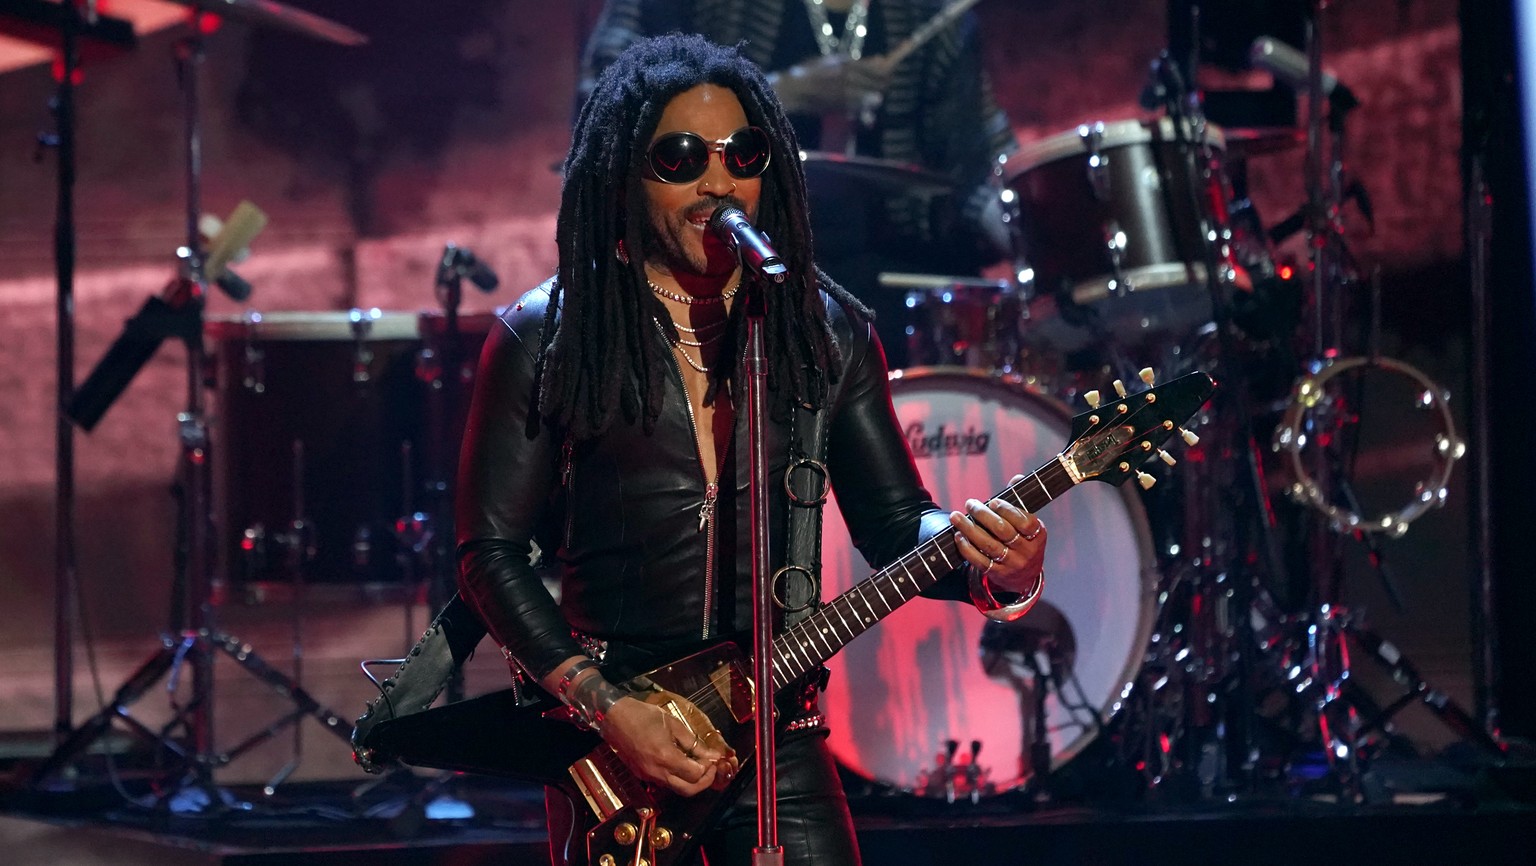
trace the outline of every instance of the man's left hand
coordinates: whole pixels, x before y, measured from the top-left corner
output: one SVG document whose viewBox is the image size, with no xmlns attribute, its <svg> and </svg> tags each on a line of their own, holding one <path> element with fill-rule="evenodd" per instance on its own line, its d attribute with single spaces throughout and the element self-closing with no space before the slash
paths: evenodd
<svg viewBox="0 0 1536 866">
<path fill-rule="evenodd" d="M 998 591 L 1027 594 L 1035 587 L 1042 573 L 1047 537 L 1045 527 L 1038 517 L 1000 499 L 994 499 L 984 503 L 975 499 L 967 501 L 965 512 L 951 512 L 950 521 L 955 528 L 958 548 L 968 562 L 985 573 L 989 584 Z M 1016 484 L 1024 476 L 1015 476 L 1012 480 Z"/>
</svg>

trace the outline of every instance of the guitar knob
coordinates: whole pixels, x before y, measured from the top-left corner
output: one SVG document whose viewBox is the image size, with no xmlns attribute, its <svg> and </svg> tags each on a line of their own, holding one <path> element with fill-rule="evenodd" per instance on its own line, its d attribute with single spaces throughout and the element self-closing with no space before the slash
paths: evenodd
<svg viewBox="0 0 1536 866">
<path fill-rule="evenodd" d="M 613 855 L 604 853 L 599 859 L 598 862 L 599 866 L 617 866 L 617 862 Z"/>
<path fill-rule="evenodd" d="M 652 838 L 652 845 L 657 850 L 661 850 L 671 846 L 673 839 L 673 834 L 668 828 L 662 827 L 658 827 L 653 831 Z"/>
<path fill-rule="evenodd" d="M 1084 392 L 1083 397 L 1086 404 L 1091 408 L 1098 408 L 1101 401 L 1101 396 L 1099 391 L 1095 389 Z"/>
<path fill-rule="evenodd" d="M 1115 379 L 1112 384 L 1114 389 L 1119 397 L 1122 398 L 1126 397 L 1127 391 L 1122 379 Z"/>
<path fill-rule="evenodd" d="M 1140 379 L 1149 387 L 1154 385 L 1155 381 L 1155 371 L 1149 367 L 1145 367 L 1140 370 L 1138 374 Z"/>
<path fill-rule="evenodd" d="M 627 847 L 635 843 L 638 837 L 638 831 L 635 825 L 629 822 L 622 822 L 615 827 L 614 832 L 614 839 L 619 845 Z"/>
</svg>

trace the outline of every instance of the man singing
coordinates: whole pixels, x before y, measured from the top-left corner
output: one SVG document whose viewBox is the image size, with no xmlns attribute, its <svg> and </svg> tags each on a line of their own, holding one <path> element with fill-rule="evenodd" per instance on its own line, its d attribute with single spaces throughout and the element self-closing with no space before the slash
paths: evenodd
<svg viewBox="0 0 1536 866">
<path fill-rule="evenodd" d="M 1046 535 L 1038 518 L 995 499 L 946 514 L 924 490 L 891 406 L 885 357 L 862 305 L 815 268 L 796 136 L 760 70 L 736 52 L 693 35 L 638 41 L 601 73 L 579 115 L 567 161 L 557 228 L 558 274 L 506 311 L 482 355 L 461 459 L 457 515 L 460 587 L 516 667 L 566 703 L 642 779 L 686 797 L 725 787 L 743 768 L 720 737 L 696 732 L 658 707 L 626 692 L 624 680 L 717 642 L 734 640 L 749 650 L 752 619 L 749 468 L 743 401 L 745 329 L 742 300 L 757 279 L 706 224 L 720 205 L 736 206 L 771 239 L 790 270 L 786 282 L 765 287 L 770 514 L 774 524 L 771 568 L 783 565 L 790 500 L 780 480 L 790 462 L 797 412 L 826 413 L 826 471 L 856 545 L 871 564 L 880 567 L 938 533 L 952 532 L 965 561 L 927 594 L 971 601 L 992 618 L 1019 617 L 1040 594 Z M 790 864 L 858 864 L 853 830 L 812 692 L 781 717 L 777 770 L 780 840 Z M 754 786 L 744 790 L 702 839 L 710 864 L 747 864 L 756 838 Z M 552 790 L 547 803 L 554 863 L 585 863 L 590 810 Z M 561 572 L 561 602 L 556 604 L 528 564 L 533 541 L 552 554 Z"/>
</svg>

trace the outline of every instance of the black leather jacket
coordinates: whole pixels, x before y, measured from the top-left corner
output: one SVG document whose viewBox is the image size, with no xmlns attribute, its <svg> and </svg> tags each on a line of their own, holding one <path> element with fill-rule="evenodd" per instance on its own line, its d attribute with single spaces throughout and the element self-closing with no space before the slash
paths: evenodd
<svg viewBox="0 0 1536 866">
<path fill-rule="evenodd" d="M 671 380 L 653 435 L 619 421 L 596 441 L 571 446 L 549 426 L 529 417 L 535 361 L 549 295 L 547 282 L 506 311 L 485 345 L 469 413 L 459 471 L 456 517 L 461 592 L 481 614 L 489 632 L 537 679 L 582 650 L 570 634 L 572 627 L 597 638 L 644 645 L 695 643 L 736 637 L 751 627 L 751 565 L 746 424 L 738 423 L 722 469 L 712 515 L 681 373 Z M 953 530 L 922 484 L 892 410 L 884 355 L 870 325 L 850 318 L 840 304 L 823 294 L 843 356 L 842 376 L 832 387 L 826 465 L 855 546 L 877 568 L 939 532 Z M 530 538 L 561 564 L 562 602 L 558 607 L 529 564 Z M 783 562 L 788 505 L 782 483 L 770 483 L 774 568 Z M 772 421 L 766 436 L 771 479 L 782 478 L 792 434 L 788 422 Z M 926 594 L 964 600 L 964 583 L 952 575 Z"/>
</svg>

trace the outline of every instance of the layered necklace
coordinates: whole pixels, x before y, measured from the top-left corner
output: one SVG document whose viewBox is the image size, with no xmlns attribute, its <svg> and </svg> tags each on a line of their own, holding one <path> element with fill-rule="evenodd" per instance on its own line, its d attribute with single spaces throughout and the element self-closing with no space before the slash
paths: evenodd
<svg viewBox="0 0 1536 866">
<path fill-rule="evenodd" d="M 685 362 L 697 372 L 708 374 L 712 369 L 703 362 L 704 349 L 722 339 L 726 332 L 727 318 L 722 318 L 696 328 L 680 324 L 672 320 L 673 327 L 679 332 L 689 336 L 679 336 L 673 344 Z M 740 280 L 729 289 L 717 296 L 696 297 L 674 292 L 647 279 L 650 289 L 658 296 L 687 305 L 723 304 L 737 293 L 741 285 Z M 696 362 L 683 346 L 699 349 L 700 360 Z M 653 317 L 656 326 L 666 337 L 666 331 L 659 318 Z"/>
<path fill-rule="evenodd" d="M 820 53 L 824 57 L 840 54 L 854 60 L 861 58 L 863 44 L 868 32 L 867 20 L 870 0 L 855 0 L 849 9 L 841 35 L 835 35 L 825 4 L 825 0 L 803 0 Z"/>
</svg>

